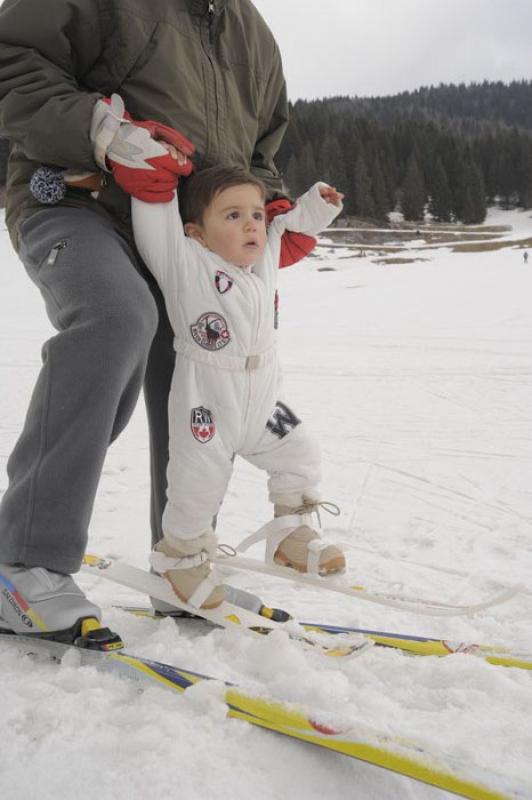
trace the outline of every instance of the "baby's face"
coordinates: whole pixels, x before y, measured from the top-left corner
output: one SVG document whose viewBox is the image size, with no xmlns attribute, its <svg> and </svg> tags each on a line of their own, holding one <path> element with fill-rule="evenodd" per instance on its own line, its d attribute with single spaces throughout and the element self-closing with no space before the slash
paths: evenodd
<svg viewBox="0 0 532 800">
<path fill-rule="evenodd" d="M 243 184 L 238 186 L 228 188 L 218 193 L 205 211 L 201 227 L 202 231 L 202 243 L 209 249 L 219 255 L 228 262 L 239 267 L 249 267 L 261 257 L 266 245 L 266 221 L 263 197 L 258 188 L 250 184 Z"/>
</svg>

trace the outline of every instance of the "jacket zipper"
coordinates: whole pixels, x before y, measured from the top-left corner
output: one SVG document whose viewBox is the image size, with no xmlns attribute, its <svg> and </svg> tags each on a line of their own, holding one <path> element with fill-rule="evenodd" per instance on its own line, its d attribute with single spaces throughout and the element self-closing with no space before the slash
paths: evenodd
<svg viewBox="0 0 532 800">
<path fill-rule="evenodd" d="M 215 9 L 215 4 L 214 0 L 209 0 L 208 12 L 209 28 L 209 41 L 212 46 L 213 43 L 213 24 Z"/>
<path fill-rule="evenodd" d="M 217 134 L 207 136 L 207 152 L 203 155 L 215 161 L 220 161 L 220 146 L 215 146 L 215 153 L 211 152 L 211 140 L 215 139 L 220 142 L 223 138 L 219 135 L 220 125 L 220 113 L 221 95 L 218 84 L 217 70 L 214 57 L 214 24 L 215 18 L 216 0 L 209 0 L 207 17 L 208 21 L 208 46 L 204 46 L 204 51 L 210 64 L 212 77 L 215 101 L 215 105 L 214 113 L 215 119 L 213 120 Z"/>
<path fill-rule="evenodd" d="M 255 282 L 255 278 L 251 272 L 248 276 L 251 283 L 255 302 L 256 302 L 256 306 L 257 314 L 256 313 L 257 324 L 255 330 L 255 341 L 253 347 L 257 346 L 261 324 L 260 315 L 261 310 L 260 297 L 260 292 Z"/>
<path fill-rule="evenodd" d="M 251 287 L 251 293 L 256 312 L 255 317 L 257 321 L 255 332 L 254 340 L 251 346 L 252 349 L 256 349 L 258 341 L 261 324 L 260 315 L 261 310 L 260 297 L 260 293 L 255 282 L 255 278 L 252 273 L 248 274 L 244 273 Z M 247 375 L 248 384 L 247 399 L 245 406 L 243 418 L 244 425 L 244 429 L 246 431 L 251 403 L 252 388 L 251 390 L 253 372 L 248 370 Z"/>
<path fill-rule="evenodd" d="M 67 240 L 63 240 L 54 245 L 50 252 L 46 263 L 51 266 L 55 264 L 58 255 L 61 250 L 67 247 Z"/>
</svg>

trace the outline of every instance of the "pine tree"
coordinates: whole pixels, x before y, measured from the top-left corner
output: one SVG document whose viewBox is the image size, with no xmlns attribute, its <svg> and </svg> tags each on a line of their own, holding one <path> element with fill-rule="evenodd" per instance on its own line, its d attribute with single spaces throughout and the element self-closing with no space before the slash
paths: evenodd
<svg viewBox="0 0 532 800">
<path fill-rule="evenodd" d="M 484 143 L 484 162 L 483 173 L 485 177 L 486 193 L 488 203 L 493 204 L 498 193 L 499 183 L 498 179 L 499 175 L 498 170 L 497 145 L 493 136 L 490 135 Z"/>
<path fill-rule="evenodd" d="M 465 184 L 466 186 L 460 220 L 466 224 L 481 224 L 485 219 L 487 210 L 484 183 L 483 177 L 479 166 L 471 161 L 467 166 L 465 178 Z"/>
<path fill-rule="evenodd" d="M 290 158 L 284 174 L 284 181 L 289 192 L 293 196 L 297 196 L 303 192 L 303 182 L 301 176 L 301 167 L 300 162 L 295 152 Z"/>
<path fill-rule="evenodd" d="M 474 164 L 472 168 L 471 178 L 472 194 L 475 205 L 475 223 L 480 224 L 485 221 L 487 213 L 487 201 L 485 187 L 485 183 L 482 171 L 478 164 Z"/>
<path fill-rule="evenodd" d="M 377 155 L 375 158 L 371 159 L 371 183 L 372 193 L 374 200 L 374 215 L 378 220 L 388 221 L 387 213 L 389 209 L 387 191 L 379 159 Z"/>
<path fill-rule="evenodd" d="M 311 143 L 309 140 L 305 145 L 302 152 L 300 162 L 300 168 L 299 172 L 302 183 L 303 181 L 305 191 L 320 178 L 312 147 Z"/>
<path fill-rule="evenodd" d="M 320 179 L 327 183 L 334 184 L 333 175 L 334 163 L 338 153 L 338 150 L 332 137 L 333 136 L 328 135 L 323 140 L 319 149 L 317 160 L 317 166 Z"/>
<path fill-rule="evenodd" d="M 396 207 L 397 203 L 397 167 L 394 156 L 392 139 L 388 136 L 384 136 L 382 131 L 380 137 L 380 148 L 381 156 L 380 160 L 386 191 L 386 208 L 387 212 L 393 211 Z"/>
<path fill-rule="evenodd" d="M 347 195 L 353 192 L 353 185 L 356 163 L 359 154 L 362 149 L 362 145 L 357 132 L 355 120 L 349 117 L 346 124 L 343 129 L 341 137 L 339 137 L 339 145 L 341 149 L 342 164 L 343 174 L 342 181 L 338 188 Z"/>
<path fill-rule="evenodd" d="M 428 207 L 431 214 L 436 221 L 443 222 L 451 222 L 452 197 L 447 176 L 442 163 L 441 158 L 438 158 L 434 170 L 432 182 L 431 194 Z"/>
<path fill-rule="evenodd" d="M 532 208 L 532 143 L 528 138 L 522 142 L 520 150 L 519 161 L 521 168 L 518 177 L 518 205 L 526 210 Z"/>
<path fill-rule="evenodd" d="M 449 154 L 446 171 L 448 177 L 450 190 L 452 197 L 452 214 L 455 219 L 461 219 L 467 185 L 465 179 L 466 169 L 466 162 L 462 152 L 463 148 L 459 145 L 458 141 L 454 141 Z"/>
<path fill-rule="evenodd" d="M 509 151 L 503 151 L 499 153 L 497 160 L 498 180 L 498 195 L 502 208 L 509 209 L 513 207 L 517 202 L 516 181 L 516 177 L 514 170 L 511 156 Z"/>
<path fill-rule="evenodd" d="M 474 221 L 475 211 L 474 205 L 471 194 L 471 191 L 468 186 L 465 191 L 464 199 L 462 207 L 461 216 L 461 221 L 465 224 L 473 224 Z"/>
<path fill-rule="evenodd" d="M 405 177 L 402 188 L 401 201 L 401 207 L 405 220 L 412 221 L 421 221 L 424 217 L 424 213 L 426 197 L 424 180 L 414 153 L 412 153 L 408 161 Z"/>
<path fill-rule="evenodd" d="M 371 183 L 366 164 L 364 154 L 361 152 L 358 157 L 355 168 L 354 185 L 354 211 L 356 215 L 363 217 L 371 217 L 375 215 L 375 204 L 372 192 Z"/>
</svg>

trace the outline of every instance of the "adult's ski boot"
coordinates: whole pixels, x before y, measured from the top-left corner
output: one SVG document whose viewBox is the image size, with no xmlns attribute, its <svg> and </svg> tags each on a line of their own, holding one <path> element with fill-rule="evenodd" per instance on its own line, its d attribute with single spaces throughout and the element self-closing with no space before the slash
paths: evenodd
<svg viewBox="0 0 532 800">
<path fill-rule="evenodd" d="M 89 601 L 70 576 L 40 567 L 29 568 L 22 565 L 12 565 L 0 564 L 0 632 L 23 636 L 33 636 L 92 649 L 107 651 L 123 648 L 123 643 L 119 636 L 101 625 L 101 613 L 99 608 Z"/>
</svg>

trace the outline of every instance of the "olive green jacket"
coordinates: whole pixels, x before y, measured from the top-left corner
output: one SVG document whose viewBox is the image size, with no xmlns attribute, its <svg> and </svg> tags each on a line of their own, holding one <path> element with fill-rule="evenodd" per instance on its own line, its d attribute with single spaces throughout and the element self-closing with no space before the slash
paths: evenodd
<svg viewBox="0 0 532 800">
<path fill-rule="evenodd" d="M 7 184 L 7 222 L 15 247 L 19 222 L 41 206 L 30 196 L 29 183 L 32 173 L 41 165 L 82 170 L 97 170 L 88 131 L 96 100 L 117 91 L 134 119 L 154 119 L 181 130 L 197 147 L 200 166 L 216 163 L 235 163 L 246 167 L 264 180 L 272 194 L 282 193 L 282 183 L 273 161 L 287 126 L 288 108 L 280 55 L 273 36 L 250 0 L 5 0 L 0 9 L 0 132 L 12 141 Z M 95 201 L 84 190 L 69 190 L 62 205 L 90 207 L 110 216 L 123 231 L 130 231 L 130 200 L 111 179 Z"/>
</svg>

